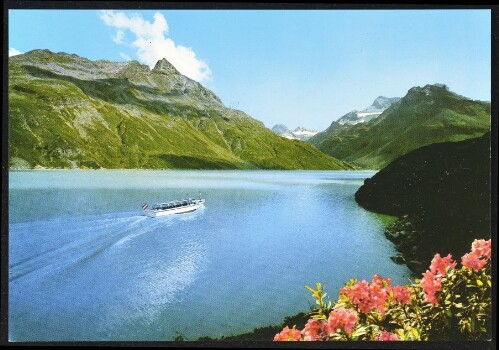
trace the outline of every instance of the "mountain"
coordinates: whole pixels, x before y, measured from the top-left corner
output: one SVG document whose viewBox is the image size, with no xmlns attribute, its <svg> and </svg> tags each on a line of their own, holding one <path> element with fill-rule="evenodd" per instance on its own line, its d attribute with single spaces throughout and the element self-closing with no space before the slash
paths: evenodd
<svg viewBox="0 0 499 350">
<path fill-rule="evenodd" d="M 455 142 L 437 143 L 414 150 L 398 158 L 377 173 L 372 178 L 366 179 L 355 195 L 356 201 L 366 209 L 380 213 L 402 217 L 387 232 L 387 237 L 394 242 L 413 272 L 422 272 L 436 252 L 452 253 L 455 260 L 470 250 L 470 243 L 475 239 L 489 239 L 491 234 L 491 186 L 491 148 L 490 132 L 481 137 Z"/>
<path fill-rule="evenodd" d="M 376 118 L 366 123 L 348 124 L 341 124 L 335 121 L 323 132 L 317 134 L 307 141 L 331 156 L 356 164 L 361 167 L 378 169 L 382 168 L 398 157 L 420 147 L 438 142 L 459 141 L 480 136 L 490 130 L 490 117 L 491 107 L 489 102 L 475 101 L 451 92 L 445 85 L 437 84 L 411 88 L 405 96 L 385 110 Z"/>
<path fill-rule="evenodd" d="M 272 131 L 278 135 L 279 135 L 288 139 L 293 139 L 305 141 L 309 139 L 318 133 L 318 131 L 315 131 L 309 130 L 300 126 L 299 126 L 295 129 L 292 131 L 282 124 L 277 124 L 272 127 Z"/>
<path fill-rule="evenodd" d="M 272 131 L 281 136 L 288 133 L 291 133 L 291 130 L 286 127 L 285 125 L 281 124 L 277 124 L 272 127 Z"/>
<path fill-rule="evenodd" d="M 9 164 L 11 168 L 142 168 L 247 169 L 352 169 L 350 165 L 326 155 L 306 143 L 281 138 L 269 130 L 260 122 L 237 110 L 226 108 L 215 94 L 198 83 L 182 75 L 165 59 L 159 60 L 153 69 L 134 61 L 128 62 L 93 61 L 74 55 L 43 50 L 36 50 L 9 58 Z"/>
<path fill-rule="evenodd" d="M 310 130 L 307 129 L 300 126 L 299 126 L 291 132 L 296 139 L 303 140 L 307 140 L 318 133 L 318 131 Z"/>
<path fill-rule="evenodd" d="M 378 96 L 370 106 L 360 111 L 354 110 L 339 118 L 337 122 L 342 125 L 348 124 L 351 125 L 368 122 L 378 117 L 381 113 L 392 105 L 401 99 L 397 97 L 392 98 L 388 98 L 383 96 Z"/>
</svg>

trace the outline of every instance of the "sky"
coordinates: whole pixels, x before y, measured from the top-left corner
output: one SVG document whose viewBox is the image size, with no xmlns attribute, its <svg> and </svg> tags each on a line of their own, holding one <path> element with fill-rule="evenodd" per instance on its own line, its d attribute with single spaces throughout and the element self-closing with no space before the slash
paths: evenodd
<svg viewBox="0 0 499 350">
<path fill-rule="evenodd" d="M 183 74 L 201 83 L 215 93 L 227 107 L 238 109 L 261 121 L 269 128 L 276 124 L 283 124 L 292 129 L 300 126 L 319 131 L 326 129 L 331 123 L 350 111 L 367 107 L 379 96 L 403 97 L 411 87 L 442 82 L 458 94 L 477 100 L 491 101 L 491 10 L 146 10 L 119 10 L 8 10 L 8 38 L 9 56 L 39 49 L 75 54 L 93 60 L 104 59 L 114 61 L 136 60 L 151 67 L 161 58 L 166 58 Z"/>
</svg>

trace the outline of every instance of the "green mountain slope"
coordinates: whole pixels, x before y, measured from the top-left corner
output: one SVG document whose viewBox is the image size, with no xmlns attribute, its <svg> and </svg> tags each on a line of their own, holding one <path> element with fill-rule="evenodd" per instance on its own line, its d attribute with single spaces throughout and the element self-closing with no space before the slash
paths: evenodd
<svg viewBox="0 0 499 350">
<path fill-rule="evenodd" d="M 382 168 L 396 158 L 417 148 L 437 142 L 458 141 L 480 136 L 490 130 L 490 103 L 471 100 L 449 91 L 445 85 L 436 84 L 423 87 L 415 87 L 409 90 L 407 95 L 387 109 L 378 117 L 367 123 L 361 123 L 353 125 L 342 125 L 334 121 L 327 130 L 314 136 L 308 141 L 324 152 L 330 155 L 366 168 Z"/>
<path fill-rule="evenodd" d="M 491 232 L 491 181 L 491 145 L 490 132 L 481 137 L 457 142 L 438 143 L 420 148 L 396 159 L 365 182 L 355 194 L 356 201 L 366 209 L 380 213 L 406 217 L 398 221 L 388 233 L 387 237 L 394 241 L 398 248 L 404 255 L 406 262 L 414 261 L 426 263 L 409 265 L 415 272 L 423 272 L 427 263 L 437 251 L 446 254 L 452 252 L 455 258 L 469 251 L 469 244 L 475 239 L 489 239 Z"/>
<path fill-rule="evenodd" d="M 131 168 L 252 169 L 258 168 L 275 169 L 352 169 L 351 165 L 328 156 L 307 143 L 280 138 L 261 123 L 242 112 L 224 107 L 219 98 L 198 83 L 182 75 L 164 58 L 152 69 L 135 61 L 128 62 L 91 61 L 78 56 L 41 50 L 34 51 L 9 58 L 9 136 L 10 168 L 32 168 L 38 166 L 54 168 Z"/>
</svg>

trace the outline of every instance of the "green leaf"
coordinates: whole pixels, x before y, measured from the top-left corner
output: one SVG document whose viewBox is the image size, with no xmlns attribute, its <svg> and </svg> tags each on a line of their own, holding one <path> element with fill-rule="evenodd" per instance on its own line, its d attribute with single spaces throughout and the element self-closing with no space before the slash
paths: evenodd
<svg viewBox="0 0 499 350">
<path fill-rule="evenodd" d="M 477 328 L 477 320 L 476 316 L 473 315 L 471 319 L 471 332 L 475 332 Z"/>
<path fill-rule="evenodd" d="M 352 337 L 359 337 L 359 336 L 367 334 L 367 328 L 365 327 L 361 327 L 357 328 L 352 334 Z"/>
<path fill-rule="evenodd" d="M 483 287 L 483 282 L 481 280 L 477 279 L 476 281 L 477 285 L 481 287 L 482 285 Z"/>
<path fill-rule="evenodd" d="M 310 292 L 314 293 L 315 291 L 315 290 L 307 285 L 305 285 L 305 288 L 309 290 Z"/>
<path fill-rule="evenodd" d="M 339 300 L 341 301 L 345 301 L 349 300 L 348 296 L 344 294 L 340 294 Z"/>
</svg>

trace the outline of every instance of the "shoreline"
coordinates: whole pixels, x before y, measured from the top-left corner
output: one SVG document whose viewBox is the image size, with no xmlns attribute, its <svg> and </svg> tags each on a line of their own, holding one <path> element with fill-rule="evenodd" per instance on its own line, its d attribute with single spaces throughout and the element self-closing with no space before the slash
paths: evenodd
<svg viewBox="0 0 499 350">
<path fill-rule="evenodd" d="M 195 341 L 235 341 L 273 341 L 275 335 L 279 333 L 285 326 L 293 327 L 295 324 L 298 329 L 303 329 L 309 318 L 308 313 L 302 312 L 295 315 L 285 317 L 280 325 L 276 324 L 259 327 L 254 328 L 252 331 L 233 335 L 223 336 L 219 338 L 214 338 L 207 336 L 202 336 L 194 340 Z M 190 341 L 185 339 L 180 335 L 175 337 L 174 341 Z"/>
<path fill-rule="evenodd" d="M 282 169 L 278 168 L 274 169 L 262 168 L 253 168 L 245 169 L 235 168 L 231 169 L 221 168 L 204 169 L 194 168 L 54 168 L 36 167 L 34 168 L 8 168 L 7 171 L 99 171 L 103 170 L 120 171 L 292 171 L 296 172 L 300 171 L 319 172 L 344 171 L 353 172 L 361 172 L 365 171 L 374 172 L 378 172 L 380 169 Z"/>
<path fill-rule="evenodd" d="M 431 259 L 432 252 L 428 252 L 421 246 L 421 242 L 423 235 L 420 228 L 418 228 L 415 222 L 408 215 L 404 215 L 386 227 L 384 233 L 387 239 L 393 243 L 398 253 L 394 256 L 389 258 L 397 264 L 405 264 L 415 278 L 416 278 L 422 273 L 423 273 Z"/>
</svg>

